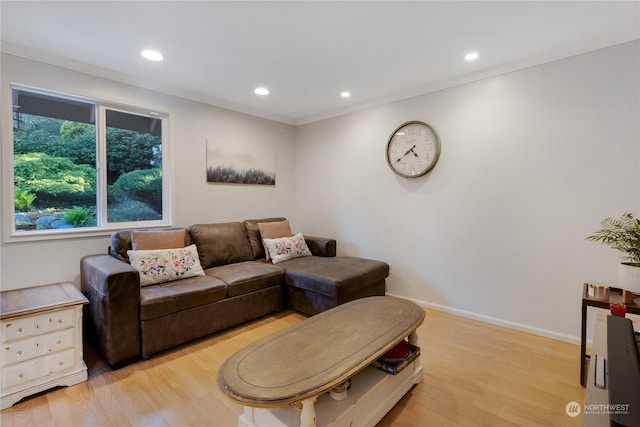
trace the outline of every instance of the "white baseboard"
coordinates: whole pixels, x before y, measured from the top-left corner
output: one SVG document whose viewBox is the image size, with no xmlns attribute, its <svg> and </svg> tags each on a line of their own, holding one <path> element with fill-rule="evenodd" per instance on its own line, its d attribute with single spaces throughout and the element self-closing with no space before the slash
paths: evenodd
<svg viewBox="0 0 640 427">
<path fill-rule="evenodd" d="M 580 337 L 573 336 L 526 325 L 476 313 L 458 309 L 417 299 L 410 298 L 400 295 L 387 293 L 387 295 L 412 301 L 422 307 L 444 312 L 462 317 L 480 321 L 486 323 L 521 331 L 573 344 L 580 344 Z"/>
</svg>

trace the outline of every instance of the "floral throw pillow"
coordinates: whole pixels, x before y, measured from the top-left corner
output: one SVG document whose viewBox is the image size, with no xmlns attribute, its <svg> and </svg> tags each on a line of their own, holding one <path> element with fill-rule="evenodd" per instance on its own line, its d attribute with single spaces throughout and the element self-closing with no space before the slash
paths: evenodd
<svg viewBox="0 0 640 427">
<path fill-rule="evenodd" d="M 149 250 L 131 250 L 127 251 L 131 265 L 139 271 L 140 276 L 141 286 L 146 286 L 191 277 L 205 275 L 200 263 L 196 245 L 192 245 L 185 248 Z"/>
<path fill-rule="evenodd" d="M 263 239 L 263 241 L 268 250 L 272 263 L 274 264 L 291 259 L 306 256 L 310 256 L 312 255 L 308 247 L 302 234 L 299 233 L 291 237 L 287 237 L 272 239 Z"/>
</svg>

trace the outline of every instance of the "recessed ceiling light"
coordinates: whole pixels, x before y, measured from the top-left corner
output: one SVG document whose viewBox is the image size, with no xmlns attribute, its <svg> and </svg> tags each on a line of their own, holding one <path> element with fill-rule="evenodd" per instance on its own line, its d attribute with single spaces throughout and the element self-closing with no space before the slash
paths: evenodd
<svg viewBox="0 0 640 427">
<path fill-rule="evenodd" d="M 477 52 L 471 52 L 467 54 L 466 54 L 464 58 L 467 61 L 473 61 L 477 59 L 478 59 L 479 55 Z"/>
<path fill-rule="evenodd" d="M 267 95 L 271 92 L 266 88 L 262 87 L 259 87 L 254 90 L 254 93 L 262 96 Z"/>
<path fill-rule="evenodd" d="M 345 91 L 341 92 L 340 96 L 344 98 L 347 98 L 351 96 L 351 93 L 348 91 Z"/>
<path fill-rule="evenodd" d="M 156 61 L 162 61 L 164 58 L 162 54 L 156 51 L 150 50 L 142 50 L 141 55 L 145 58 L 149 60 Z"/>
</svg>

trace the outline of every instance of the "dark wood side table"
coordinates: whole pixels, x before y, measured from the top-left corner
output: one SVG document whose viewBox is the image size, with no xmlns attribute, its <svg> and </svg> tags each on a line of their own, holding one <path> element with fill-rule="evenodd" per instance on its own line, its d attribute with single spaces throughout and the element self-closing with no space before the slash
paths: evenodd
<svg viewBox="0 0 640 427">
<path fill-rule="evenodd" d="M 591 357 L 586 354 L 586 331 L 587 313 L 588 307 L 593 307 L 603 309 L 610 310 L 610 304 L 617 303 L 623 303 L 623 289 L 612 287 L 603 284 L 585 283 L 583 287 L 582 303 L 581 338 L 580 381 L 581 385 L 585 386 L 586 361 Z M 627 312 L 634 314 L 640 314 L 640 306 L 637 299 L 636 301 L 625 303 Z"/>
</svg>

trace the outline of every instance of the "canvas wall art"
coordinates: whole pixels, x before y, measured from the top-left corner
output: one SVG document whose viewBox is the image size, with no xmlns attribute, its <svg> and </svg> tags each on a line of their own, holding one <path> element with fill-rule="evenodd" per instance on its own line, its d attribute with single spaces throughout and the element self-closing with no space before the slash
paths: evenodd
<svg viewBox="0 0 640 427">
<path fill-rule="evenodd" d="M 275 185 L 276 179 L 276 161 L 275 151 L 260 146 L 256 144 L 242 144 L 217 141 L 207 139 L 207 183 L 214 183 L 250 184 L 255 185 Z"/>
</svg>

